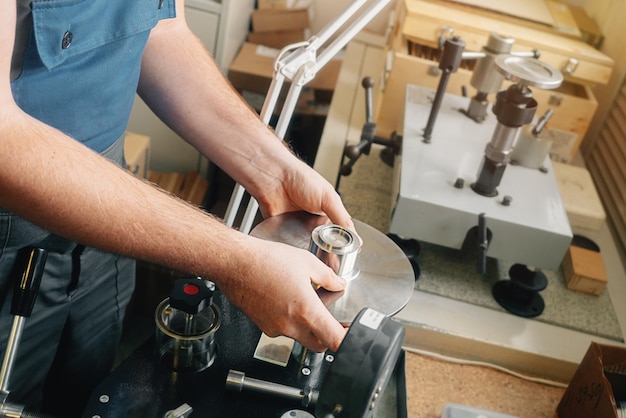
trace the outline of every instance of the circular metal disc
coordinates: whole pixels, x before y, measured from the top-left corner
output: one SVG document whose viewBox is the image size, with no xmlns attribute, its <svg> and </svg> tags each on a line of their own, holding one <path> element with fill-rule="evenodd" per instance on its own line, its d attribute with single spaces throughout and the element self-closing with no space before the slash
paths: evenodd
<svg viewBox="0 0 626 418">
<path fill-rule="evenodd" d="M 563 76 L 559 70 L 539 60 L 534 58 L 509 55 L 500 55 L 495 60 L 498 71 L 509 79 L 516 82 L 522 82 L 529 86 L 532 86 L 543 89 L 551 89 L 559 87 L 563 80 Z"/>
<path fill-rule="evenodd" d="M 376 229 L 358 220 L 354 220 L 355 228 L 363 243 L 357 258 L 354 277 L 348 280 L 346 288 L 340 292 L 330 292 L 323 289 L 318 290 L 319 296 L 336 319 L 344 325 L 349 325 L 363 308 L 368 307 L 389 316 L 393 315 L 403 308 L 411 297 L 415 281 L 413 269 L 407 257 L 391 239 Z M 299 212 L 293 212 L 269 218 L 263 221 L 252 230 L 250 235 L 267 240 L 284 243 L 303 249 L 308 249 L 313 229 L 318 226 L 330 223 L 328 217 Z"/>
</svg>

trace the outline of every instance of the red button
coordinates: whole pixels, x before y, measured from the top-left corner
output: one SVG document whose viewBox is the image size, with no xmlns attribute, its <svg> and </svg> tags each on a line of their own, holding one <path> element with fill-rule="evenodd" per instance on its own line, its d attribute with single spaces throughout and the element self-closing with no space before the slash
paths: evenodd
<svg viewBox="0 0 626 418">
<path fill-rule="evenodd" d="M 191 284 L 186 284 L 183 289 L 184 293 L 190 295 L 194 295 L 198 293 L 199 292 L 199 288 L 195 285 Z"/>
</svg>

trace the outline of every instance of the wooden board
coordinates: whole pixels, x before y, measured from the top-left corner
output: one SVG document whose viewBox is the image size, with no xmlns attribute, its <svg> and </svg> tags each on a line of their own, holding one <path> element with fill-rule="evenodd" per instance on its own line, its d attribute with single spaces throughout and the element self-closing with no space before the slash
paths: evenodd
<svg viewBox="0 0 626 418">
<path fill-rule="evenodd" d="M 562 71 L 572 58 L 578 62 L 577 68 L 564 76 L 570 81 L 582 84 L 606 84 L 609 80 L 614 63 L 613 59 L 580 40 L 574 39 L 557 34 L 539 30 L 487 15 L 473 13 L 467 8 L 454 8 L 448 3 L 417 0 L 405 0 L 400 4 L 407 9 L 400 16 L 405 15 L 404 19 L 399 21 L 402 26 L 401 31 L 405 37 L 417 43 L 437 48 L 442 29 L 446 27 L 454 28 L 454 35 L 460 36 L 465 42 L 467 51 L 480 51 L 487 42 L 490 33 L 494 32 L 515 38 L 514 51 L 530 51 L 537 48 L 541 55 L 541 60 Z"/>
<path fill-rule="evenodd" d="M 551 11 L 544 0 L 510 0 L 504 1 L 482 0 L 454 0 L 452 1 L 472 6 L 497 12 L 540 23 L 551 26 L 555 26 L 556 22 L 552 15 Z"/>
<path fill-rule="evenodd" d="M 582 34 L 578 27 L 576 20 L 568 5 L 559 1 L 551 0 L 546 0 L 546 4 L 549 9 L 554 21 L 554 29 L 563 33 L 571 35 L 580 39 L 582 39 Z"/>
<path fill-rule="evenodd" d="M 148 181 L 152 182 L 160 187 L 164 190 L 196 206 L 202 206 L 210 182 L 193 170 L 186 174 L 176 172 L 157 172 L 152 170 L 148 172 Z"/>
</svg>

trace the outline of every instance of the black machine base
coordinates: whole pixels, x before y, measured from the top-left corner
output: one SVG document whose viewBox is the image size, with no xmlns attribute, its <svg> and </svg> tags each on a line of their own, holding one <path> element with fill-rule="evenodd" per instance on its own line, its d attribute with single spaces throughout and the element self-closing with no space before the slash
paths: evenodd
<svg viewBox="0 0 626 418">
<path fill-rule="evenodd" d="M 261 333 L 255 325 L 242 313 L 228 302 L 221 292 L 217 291 L 213 302 L 221 312 L 223 320 L 216 334 L 218 351 L 214 365 L 200 372 L 187 374 L 174 372 L 159 363 L 155 354 L 155 340 L 151 338 L 114 370 L 108 378 L 99 385 L 93 393 L 83 416 L 89 418 L 96 416 L 103 418 L 135 417 L 140 418 L 160 418 L 184 404 L 194 408 L 189 417 L 279 418 L 292 411 L 304 411 L 314 416 L 315 405 L 305 407 L 292 399 L 283 399 L 264 394 L 228 391 L 225 384 L 229 370 L 239 370 L 252 377 L 288 386 L 318 393 L 331 366 L 341 352 L 328 354 L 317 364 L 303 366 L 291 356 L 286 368 L 252 358 Z M 391 365 L 389 382 L 382 396 L 386 401 L 381 400 L 374 416 L 407 418 L 404 354 L 401 350 L 396 363 Z M 351 416 L 339 414 L 338 417 Z"/>
</svg>

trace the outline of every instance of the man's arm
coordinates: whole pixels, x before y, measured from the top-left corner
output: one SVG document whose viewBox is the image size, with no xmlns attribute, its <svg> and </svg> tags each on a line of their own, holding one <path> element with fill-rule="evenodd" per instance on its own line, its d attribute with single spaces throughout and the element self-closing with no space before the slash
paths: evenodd
<svg viewBox="0 0 626 418">
<path fill-rule="evenodd" d="M 264 216 L 301 209 L 316 213 L 325 213 L 335 223 L 354 229 L 351 219 L 334 188 L 320 175 L 294 156 L 266 126 L 234 90 L 199 40 L 191 33 L 184 19 L 184 1 L 178 0 L 177 5 L 177 19 L 162 20 L 152 32 L 143 58 L 139 94 L 146 102 L 168 125 L 245 187 L 259 202 Z"/>
<path fill-rule="evenodd" d="M 14 102 L 10 87 L 9 76 L 15 26 L 15 2 L 8 2 L 0 18 L 0 205 L 51 231 L 90 246 L 165 265 L 215 280 L 234 303 L 238 306 L 269 335 L 285 334 L 316 350 L 337 349 L 345 332 L 319 301 L 309 282 L 310 277 L 332 290 L 341 287 L 331 270 L 319 262 L 313 255 L 286 245 L 262 241 L 227 228 L 218 220 L 152 187 L 58 131 L 25 114 Z"/>
</svg>

